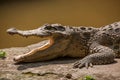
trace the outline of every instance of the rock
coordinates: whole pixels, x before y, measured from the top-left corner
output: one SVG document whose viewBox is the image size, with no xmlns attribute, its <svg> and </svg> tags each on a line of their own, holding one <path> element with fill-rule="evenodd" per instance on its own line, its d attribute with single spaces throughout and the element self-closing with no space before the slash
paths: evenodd
<svg viewBox="0 0 120 80">
<path fill-rule="evenodd" d="M 97 80 L 120 80 L 120 59 L 116 59 L 116 63 L 105 65 L 96 65 L 92 68 L 86 69 L 87 68 L 77 69 L 73 69 L 72 66 L 74 62 L 78 60 L 79 59 L 67 58 L 61 58 L 49 61 L 42 62 L 30 63 L 15 64 L 13 60 L 13 57 L 17 55 L 23 54 L 29 51 L 36 46 L 38 45 L 36 44 L 34 44 L 27 47 L 18 47 L 12 48 L 0 49 L 1 50 L 6 52 L 7 54 L 5 59 L 0 59 L 0 80 L 78 80 L 84 78 L 84 76 L 85 76 L 89 75 L 93 77 Z"/>
<path fill-rule="evenodd" d="M 68 74 L 65 75 L 66 78 L 71 79 L 72 77 L 72 75 L 68 73 Z"/>
</svg>

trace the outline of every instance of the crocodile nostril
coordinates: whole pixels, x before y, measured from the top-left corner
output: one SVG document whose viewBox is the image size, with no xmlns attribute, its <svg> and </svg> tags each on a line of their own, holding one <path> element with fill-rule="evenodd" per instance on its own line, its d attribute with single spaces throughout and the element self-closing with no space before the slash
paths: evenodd
<svg viewBox="0 0 120 80">
<path fill-rule="evenodd" d="M 12 35 L 17 33 L 17 29 L 13 28 L 10 28 L 9 30 L 8 28 L 6 32 Z"/>
</svg>

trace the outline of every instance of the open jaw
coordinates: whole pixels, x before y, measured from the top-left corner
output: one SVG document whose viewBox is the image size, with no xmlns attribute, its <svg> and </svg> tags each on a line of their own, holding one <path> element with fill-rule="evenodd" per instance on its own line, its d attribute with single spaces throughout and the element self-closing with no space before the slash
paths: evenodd
<svg viewBox="0 0 120 80">
<path fill-rule="evenodd" d="M 17 34 L 24 37 L 35 36 L 42 38 L 47 38 L 49 40 L 53 40 L 52 35 L 52 33 L 46 31 L 41 29 L 41 28 L 36 29 L 32 30 L 28 30 L 24 31 L 13 28 L 10 28 L 9 30 L 8 28 L 6 32 L 11 35 L 13 35 Z"/>
<path fill-rule="evenodd" d="M 38 54 L 34 54 L 38 52 L 43 53 L 43 51 L 44 51 L 48 48 L 52 46 L 54 42 L 54 39 L 50 36 L 52 36 L 52 34 L 47 32 L 43 30 L 38 29 L 40 28 L 37 29 L 24 31 L 15 29 L 16 28 L 11 28 L 7 30 L 7 34 L 8 33 L 11 35 L 17 34 L 23 36 L 27 37 L 30 36 L 37 36 L 41 38 L 42 36 L 42 38 L 46 38 L 49 40 L 44 40 L 36 44 L 34 44 L 26 47 L 31 48 L 31 52 L 30 50 L 28 53 L 16 56 L 15 56 L 13 60 L 17 63 L 26 62 L 26 61 L 29 62 L 33 62 L 30 60 L 35 60 L 35 57 L 37 58 L 37 57 L 38 56 L 39 58 L 39 54 Z M 34 56 L 36 55 L 37 55 L 37 56 Z"/>
</svg>

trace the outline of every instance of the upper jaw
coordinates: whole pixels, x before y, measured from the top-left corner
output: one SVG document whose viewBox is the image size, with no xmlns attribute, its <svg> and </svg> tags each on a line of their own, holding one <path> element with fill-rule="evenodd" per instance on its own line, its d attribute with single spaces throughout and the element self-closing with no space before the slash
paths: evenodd
<svg viewBox="0 0 120 80">
<path fill-rule="evenodd" d="M 52 33 L 46 32 L 39 32 L 41 33 L 37 33 L 36 36 L 40 37 L 44 38 L 42 37 L 47 37 L 52 36 Z"/>
<path fill-rule="evenodd" d="M 43 37 L 47 37 L 52 35 L 52 33 L 41 29 L 28 30 L 24 31 L 13 28 L 10 28 L 9 30 L 8 28 L 6 32 L 11 35 L 16 34 L 27 37 L 30 36 L 36 36 Z"/>
</svg>

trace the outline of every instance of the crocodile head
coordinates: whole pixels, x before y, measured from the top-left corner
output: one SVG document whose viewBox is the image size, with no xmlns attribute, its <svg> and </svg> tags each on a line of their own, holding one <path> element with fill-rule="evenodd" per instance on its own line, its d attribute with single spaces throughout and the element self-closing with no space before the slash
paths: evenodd
<svg viewBox="0 0 120 80">
<path fill-rule="evenodd" d="M 19 35 L 27 37 L 30 36 L 34 36 L 43 37 L 41 38 L 46 37 L 60 38 L 68 36 L 70 34 L 69 31 L 69 29 L 68 31 L 66 26 L 62 26 L 61 24 L 46 24 L 36 29 L 30 30 L 24 30 L 26 31 L 15 29 L 16 28 L 11 28 L 7 30 L 7 34 L 8 33 L 12 35 L 15 34 L 19 34 Z"/>
<path fill-rule="evenodd" d="M 46 24 L 41 27 L 37 29 L 39 29 L 38 34 L 38 36 L 43 37 L 48 37 L 52 36 L 52 37 L 65 36 L 69 35 L 68 30 L 67 32 L 67 27 L 65 26 L 60 25 L 62 24 Z"/>
</svg>

